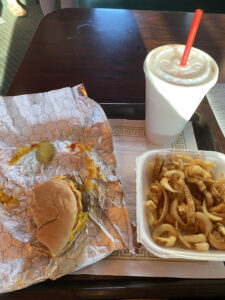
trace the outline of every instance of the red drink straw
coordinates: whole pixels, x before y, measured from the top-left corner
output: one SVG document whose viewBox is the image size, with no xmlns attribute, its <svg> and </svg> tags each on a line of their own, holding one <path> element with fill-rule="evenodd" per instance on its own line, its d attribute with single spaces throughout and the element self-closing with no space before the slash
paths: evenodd
<svg viewBox="0 0 225 300">
<path fill-rule="evenodd" d="M 194 18 L 190 29 L 188 37 L 184 51 L 180 64 L 181 66 L 185 66 L 187 62 L 190 52 L 192 46 L 198 29 L 199 25 L 203 12 L 203 10 L 199 9 L 198 8 L 195 12 Z"/>
</svg>

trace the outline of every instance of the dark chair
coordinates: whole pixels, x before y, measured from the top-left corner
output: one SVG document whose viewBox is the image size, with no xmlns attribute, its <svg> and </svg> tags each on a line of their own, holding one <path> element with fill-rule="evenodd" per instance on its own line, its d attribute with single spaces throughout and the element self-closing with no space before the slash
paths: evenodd
<svg viewBox="0 0 225 300">
<path fill-rule="evenodd" d="M 225 13 L 225 1 L 217 0 L 77 0 L 77 7 L 88 8 L 122 8 L 129 9 L 146 10 L 169 11 L 175 11 L 194 12 L 196 8 L 201 8 L 204 12 L 209 13 Z"/>
</svg>

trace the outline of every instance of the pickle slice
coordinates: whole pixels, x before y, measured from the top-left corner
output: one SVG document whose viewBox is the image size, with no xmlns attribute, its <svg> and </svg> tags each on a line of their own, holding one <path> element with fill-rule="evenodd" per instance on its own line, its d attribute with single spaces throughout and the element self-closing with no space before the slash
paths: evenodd
<svg viewBox="0 0 225 300">
<path fill-rule="evenodd" d="M 55 149 L 53 145 L 50 142 L 46 141 L 41 141 L 38 146 L 37 148 L 36 157 L 38 161 L 42 163 L 46 163 L 50 162 L 53 158 L 55 154 Z"/>
</svg>

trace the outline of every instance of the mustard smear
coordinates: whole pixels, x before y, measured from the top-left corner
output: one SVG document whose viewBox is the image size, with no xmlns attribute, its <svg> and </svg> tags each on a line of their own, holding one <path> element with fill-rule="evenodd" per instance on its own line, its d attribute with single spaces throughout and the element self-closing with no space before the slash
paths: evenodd
<svg viewBox="0 0 225 300">
<path fill-rule="evenodd" d="M 22 286 L 22 280 L 17 280 L 16 285 L 20 286 L 21 284 Z"/>
<path fill-rule="evenodd" d="M 38 147 L 38 144 L 36 143 L 30 145 L 29 146 L 27 145 L 20 145 L 15 149 L 17 149 L 15 153 L 8 163 L 9 166 L 14 165 L 20 160 L 20 158 L 29 153 Z"/>
<path fill-rule="evenodd" d="M 12 196 L 5 193 L 4 190 L 4 185 L 2 185 L 0 189 L 0 203 L 5 206 L 4 207 L 5 209 L 9 209 L 11 206 L 11 205 L 15 204 L 19 204 L 19 201 Z"/>
<path fill-rule="evenodd" d="M 84 184 L 81 186 L 80 187 L 81 190 L 85 190 L 88 192 L 89 192 L 94 188 L 97 192 L 98 188 L 97 185 L 91 180 L 94 179 L 101 179 L 100 168 L 99 166 L 96 166 L 94 160 L 88 156 L 87 157 L 85 163 L 84 169 L 87 171 L 88 171 L 88 178 L 84 179 Z M 73 152 L 77 149 L 82 153 L 86 151 L 92 152 L 92 147 L 88 144 L 81 142 L 75 142 L 68 145 L 67 144 L 66 148 Z M 84 172 L 82 175 L 85 177 Z"/>
</svg>

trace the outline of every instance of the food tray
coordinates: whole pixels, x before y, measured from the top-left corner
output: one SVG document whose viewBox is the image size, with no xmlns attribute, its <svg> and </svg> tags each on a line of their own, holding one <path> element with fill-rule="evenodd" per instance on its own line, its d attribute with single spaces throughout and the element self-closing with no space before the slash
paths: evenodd
<svg viewBox="0 0 225 300">
<path fill-rule="evenodd" d="M 154 158 L 158 153 L 163 159 L 167 160 L 168 156 L 174 154 L 186 154 L 197 158 L 201 158 L 205 160 L 214 162 L 216 166 L 215 170 L 216 176 L 225 171 L 225 155 L 221 153 L 212 151 L 202 151 L 184 150 L 162 149 L 147 151 L 137 158 L 137 172 L 136 183 L 137 187 L 136 191 L 136 195 L 137 223 L 137 238 L 138 242 L 142 243 L 148 251 L 159 257 L 164 258 L 176 258 L 194 260 L 219 261 L 225 261 L 225 251 L 215 250 L 211 250 L 211 249 L 207 252 L 198 252 L 194 250 L 185 249 L 176 247 L 167 248 L 157 245 L 152 239 L 150 230 L 146 220 L 144 204 L 146 200 L 148 190 L 147 169 L 147 163 L 154 160 Z"/>
</svg>

